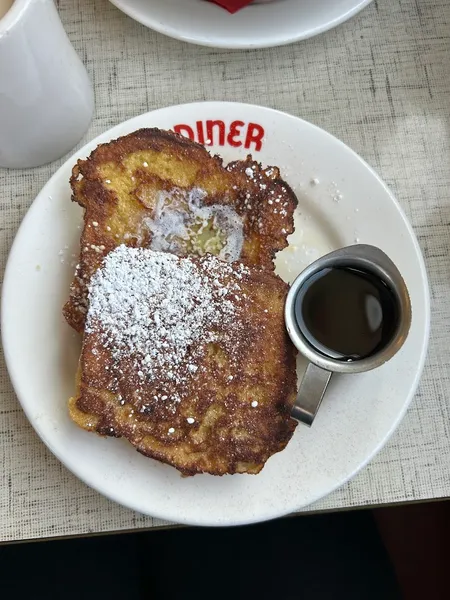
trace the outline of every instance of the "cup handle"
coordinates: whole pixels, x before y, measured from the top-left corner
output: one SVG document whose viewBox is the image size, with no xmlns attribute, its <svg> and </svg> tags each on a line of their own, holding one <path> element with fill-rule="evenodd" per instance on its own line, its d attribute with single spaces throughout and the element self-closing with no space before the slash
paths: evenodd
<svg viewBox="0 0 450 600">
<path fill-rule="evenodd" d="M 291 416 L 296 420 L 310 427 L 312 424 L 319 408 L 332 375 L 332 372 L 326 370 L 319 367 L 312 363 L 309 363 L 299 388 L 295 403 L 292 409 Z"/>
</svg>

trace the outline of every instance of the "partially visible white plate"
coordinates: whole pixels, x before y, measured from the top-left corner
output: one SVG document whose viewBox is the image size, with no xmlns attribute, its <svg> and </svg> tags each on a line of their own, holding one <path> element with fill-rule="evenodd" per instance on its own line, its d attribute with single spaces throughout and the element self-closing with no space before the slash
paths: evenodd
<svg viewBox="0 0 450 600">
<path fill-rule="evenodd" d="M 6 361 L 15 391 L 33 427 L 51 450 L 78 478 L 108 497 L 137 511 L 173 521 L 199 525 L 233 525 L 265 520 L 292 512 L 322 497 L 347 481 L 372 458 L 394 431 L 412 399 L 423 368 L 429 329 L 429 299 L 426 273 L 417 241 L 400 207 L 378 176 L 353 151 L 324 131 L 293 116 L 257 106 L 228 103 L 199 103 L 166 108 L 131 119 L 89 143 L 56 172 L 34 201 L 19 230 L 10 253 L 4 280 L 2 304 L 2 336 Z M 315 258 L 332 249 L 359 241 L 380 246 L 397 264 L 409 288 L 413 310 L 412 328 L 403 349 L 388 363 L 375 371 L 358 375 L 335 376 L 312 429 L 300 426 L 285 450 L 271 458 L 258 476 L 237 475 L 218 478 L 204 475 L 183 479 L 174 469 L 139 455 L 126 441 L 99 437 L 76 427 L 68 417 L 67 400 L 74 390 L 74 379 L 79 353 L 79 340 L 61 316 L 78 252 L 82 210 L 70 200 L 69 175 L 76 158 L 87 156 L 96 145 L 143 127 L 179 128 L 212 143 L 212 150 L 228 160 L 243 158 L 249 151 L 264 164 L 277 164 L 300 199 L 295 216 L 296 232 L 289 238 L 290 246 L 277 256 L 277 269 L 287 279 L 291 279 Z M 216 122 L 208 132 L 208 121 Z"/>
<path fill-rule="evenodd" d="M 199 0 L 110 0 L 114 5 L 132 18 L 148 27 L 166 35 L 183 41 L 211 47 L 243 49 L 271 47 L 287 44 L 314 36 L 330 29 L 349 19 L 369 4 L 372 0 L 275 0 L 269 3 L 251 5 L 232 15 L 215 4 Z"/>
</svg>

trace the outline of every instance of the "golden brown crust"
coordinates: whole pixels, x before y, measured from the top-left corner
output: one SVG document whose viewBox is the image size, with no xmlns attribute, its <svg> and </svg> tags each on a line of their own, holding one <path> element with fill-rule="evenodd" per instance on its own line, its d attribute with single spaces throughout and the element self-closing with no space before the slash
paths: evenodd
<svg viewBox="0 0 450 600">
<path fill-rule="evenodd" d="M 294 193 L 280 177 L 279 171 L 276 167 L 264 169 L 249 156 L 245 161 L 238 161 L 224 167 L 220 158 L 211 156 L 205 148 L 175 133 L 153 129 L 143 129 L 109 143 L 100 145 L 86 160 L 79 160 L 73 170 L 71 179 L 72 199 L 85 208 L 79 264 L 72 284 L 70 298 L 63 310 L 68 323 L 78 331 L 83 331 L 87 306 L 86 286 L 108 252 L 120 244 L 149 247 L 152 240 L 152 234 L 144 224 L 146 219 L 152 216 L 158 195 L 163 190 L 188 192 L 194 188 L 201 188 L 206 194 L 202 201 L 205 206 L 222 205 L 232 206 L 242 219 L 244 239 L 240 261 L 273 269 L 272 260 L 276 252 L 287 245 L 286 237 L 293 231 L 293 212 L 297 203 Z"/>
<path fill-rule="evenodd" d="M 161 391 L 159 381 L 141 387 L 137 396 L 137 368 L 127 356 L 115 364 L 109 348 L 103 343 L 100 331 L 88 328 L 83 340 L 77 395 L 69 404 L 71 417 L 79 426 L 102 435 L 126 438 L 143 454 L 175 467 L 185 475 L 207 472 L 216 475 L 241 472 L 258 473 L 271 455 L 284 449 L 294 431 L 296 424 L 290 417 L 296 389 L 295 352 L 285 331 L 283 311 L 288 285 L 268 270 L 250 267 L 239 283 L 239 298 L 233 299 L 237 326 L 234 332 L 232 351 L 224 341 L 228 326 L 225 322 L 217 331 L 220 340 L 206 345 L 205 351 L 198 360 L 198 370 L 180 387 L 175 382 L 171 389 L 164 384 L 165 394 L 181 394 L 182 399 L 174 411 L 172 405 L 152 401 Z M 120 375 L 116 380 L 111 375 L 113 366 Z M 195 262 L 204 259 L 189 258 Z"/>
</svg>

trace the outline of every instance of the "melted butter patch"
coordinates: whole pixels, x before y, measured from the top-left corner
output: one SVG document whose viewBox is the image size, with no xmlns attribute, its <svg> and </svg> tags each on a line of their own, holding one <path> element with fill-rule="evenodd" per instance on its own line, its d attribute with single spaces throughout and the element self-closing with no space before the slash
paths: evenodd
<svg viewBox="0 0 450 600">
<path fill-rule="evenodd" d="M 178 188 L 170 192 L 163 191 L 159 192 L 158 197 L 152 217 L 144 219 L 144 224 L 152 233 L 151 249 L 181 255 L 194 253 L 201 256 L 210 253 L 230 262 L 238 260 L 241 254 L 243 243 L 243 223 L 241 218 L 234 209 L 229 206 L 215 204 L 208 206 L 202 205 L 202 201 L 207 196 L 206 192 L 198 188 L 187 191 Z"/>
</svg>

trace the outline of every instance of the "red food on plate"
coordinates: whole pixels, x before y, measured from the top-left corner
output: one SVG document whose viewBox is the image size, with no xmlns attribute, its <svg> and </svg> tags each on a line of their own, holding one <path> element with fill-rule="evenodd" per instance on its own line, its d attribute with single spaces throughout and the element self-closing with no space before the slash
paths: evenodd
<svg viewBox="0 0 450 600">
<path fill-rule="evenodd" d="M 248 5 L 252 3 L 253 0 L 208 0 L 213 2 L 229 11 L 230 13 L 234 13 Z"/>
</svg>

